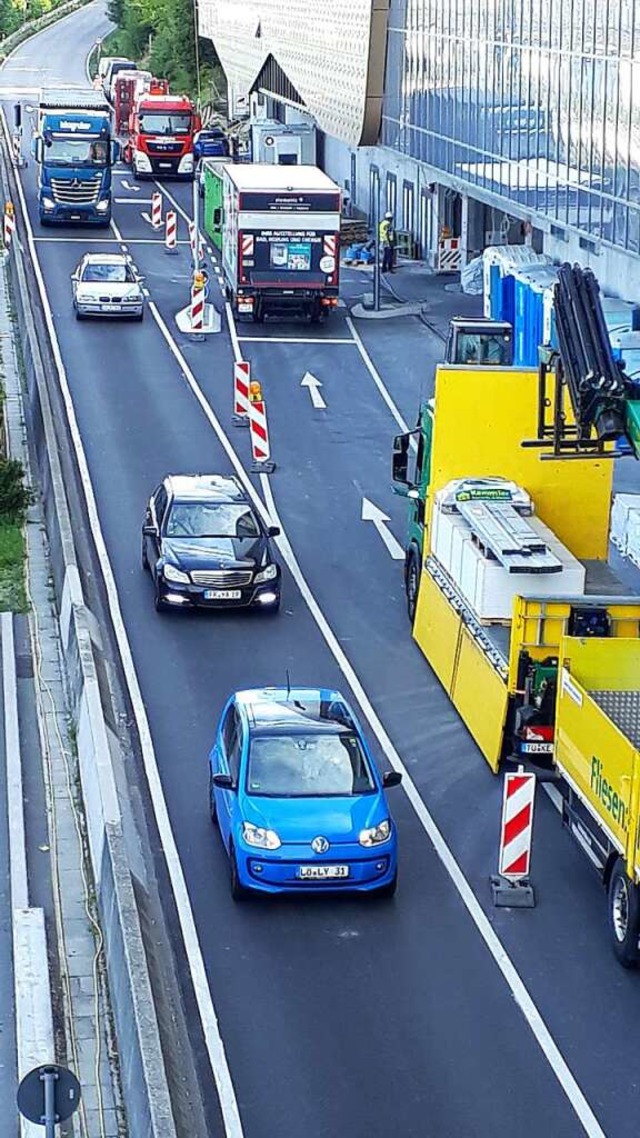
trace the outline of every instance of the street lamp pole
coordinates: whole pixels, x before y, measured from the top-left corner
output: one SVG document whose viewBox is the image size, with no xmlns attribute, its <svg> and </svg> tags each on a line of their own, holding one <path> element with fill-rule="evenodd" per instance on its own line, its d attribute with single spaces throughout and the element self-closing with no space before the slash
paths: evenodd
<svg viewBox="0 0 640 1138">
<path fill-rule="evenodd" d="M 380 311 L 380 274 L 381 270 L 380 259 L 380 239 L 379 235 L 380 227 L 380 177 L 379 172 L 376 168 L 373 172 L 373 207 L 375 243 L 375 253 L 373 283 L 373 306 L 375 311 Z"/>
</svg>

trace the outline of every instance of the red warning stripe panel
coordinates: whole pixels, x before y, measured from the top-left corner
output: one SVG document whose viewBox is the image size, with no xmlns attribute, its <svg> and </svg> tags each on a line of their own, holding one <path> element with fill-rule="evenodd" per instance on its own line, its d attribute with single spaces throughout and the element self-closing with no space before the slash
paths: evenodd
<svg viewBox="0 0 640 1138">
<path fill-rule="evenodd" d="M 535 775 L 521 771 L 505 775 L 502 814 L 499 861 L 499 872 L 501 876 L 515 880 L 528 876 L 530 862 L 535 791 Z"/>
<path fill-rule="evenodd" d="M 252 456 L 254 461 L 267 461 L 270 457 L 270 448 L 266 415 L 264 400 L 249 403 L 249 419 L 251 438 Z"/>
<path fill-rule="evenodd" d="M 518 814 L 506 821 L 504 829 L 504 842 L 506 846 L 522 833 L 531 823 L 531 818 L 532 808 L 531 804 L 527 804 Z"/>
</svg>

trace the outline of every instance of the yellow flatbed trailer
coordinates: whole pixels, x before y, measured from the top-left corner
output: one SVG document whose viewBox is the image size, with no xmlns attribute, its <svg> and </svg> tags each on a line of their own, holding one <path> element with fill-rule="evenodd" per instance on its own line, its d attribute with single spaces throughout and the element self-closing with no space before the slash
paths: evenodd
<svg viewBox="0 0 640 1138">
<path fill-rule="evenodd" d="M 638 964 L 640 928 L 640 689 L 640 596 L 628 596 L 607 565 L 613 462 L 607 456 L 562 460 L 521 444 L 534 436 L 538 402 L 538 373 L 512 368 L 478 369 L 441 365 L 437 370 L 434 397 L 421 428 L 428 482 L 424 503 L 424 536 L 413 635 L 494 772 L 505 758 L 514 757 L 519 715 L 527 698 L 528 677 L 537 669 L 552 675 L 549 721 L 553 739 L 549 760 L 563 780 L 564 821 L 600 873 L 609 897 L 609 922 L 615 954 L 624 965 Z M 508 626 L 482 624 L 431 550 L 430 533 L 436 493 L 455 478 L 505 477 L 523 487 L 535 502 L 536 513 L 586 569 L 585 595 L 516 597 Z M 594 635 L 578 636 L 594 618 Z"/>
</svg>

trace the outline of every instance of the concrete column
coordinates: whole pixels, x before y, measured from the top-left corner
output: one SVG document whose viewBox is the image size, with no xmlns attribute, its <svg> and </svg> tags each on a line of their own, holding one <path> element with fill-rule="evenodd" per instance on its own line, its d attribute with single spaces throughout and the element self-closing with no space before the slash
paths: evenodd
<svg viewBox="0 0 640 1138">
<path fill-rule="evenodd" d="M 469 198 L 467 194 L 461 194 L 461 223 L 460 240 L 461 258 L 460 265 L 461 269 L 467 265 L 468 261 L 469 237 Z"/>
<path fill-rule="evenodd" d="M 428 261 L 433 268 L 437 267 L 438 249 L 441 228 L 445 222 L 445 188 L 437 184 L 430 196 L 429 205 Z"/>
</svg>

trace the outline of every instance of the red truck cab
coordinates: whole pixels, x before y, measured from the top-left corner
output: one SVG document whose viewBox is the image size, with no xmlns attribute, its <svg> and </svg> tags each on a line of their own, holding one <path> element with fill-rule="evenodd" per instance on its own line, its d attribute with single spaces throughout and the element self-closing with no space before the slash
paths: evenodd
<svg viewBox="0 0 640 1138">
<path fill-rule="evenodd" d="M 201 121 L 189 97 L 156 92 L 156 88 L 152 87 L 151 92 L 139 98 L 131 115 L 128 155 L 135 178 L 172 177 L 193 180 L 195 165 L 193 147 L 195 134 L 201 129 Z"/>
</svg>

